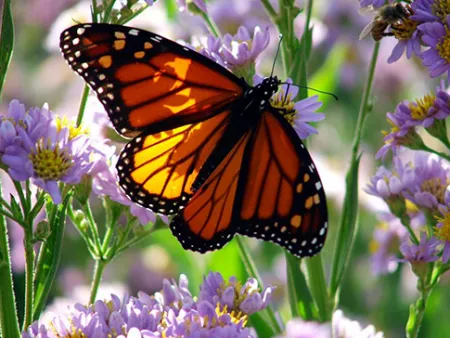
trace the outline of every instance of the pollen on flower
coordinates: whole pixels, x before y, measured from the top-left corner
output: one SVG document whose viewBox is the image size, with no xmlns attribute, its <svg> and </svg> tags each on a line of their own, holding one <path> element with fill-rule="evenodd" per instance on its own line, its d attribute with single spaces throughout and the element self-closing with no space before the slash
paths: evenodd
<svg viewBox="0 0 450 338">
<path fill-rule="evenodd" d="M 46 149 L 41 140 L 41 143 L 37 146 L 36 151 L 30 153 L 29 157 L 33 165 L 34 170 L 39 178 L 41 178 L 44 180 L 58 180 L 65 175 L 72 165 L 72 159 L 70 155 L 66 152 L 61 150 L 56 145 L 55 149 Z"/>
<path fill-rule="evenodd" d="M 422 191 L 424 191 L 428 192 L 434 196 L 436 197 L 437 201 L 441 204 L 445 204 L 445 192 L 447 187 L 450 182 L 447 179 L 447 182 L 442 182 L 441 178 L 431 178 L 433 179 L 425 180 L 422 182 L 421 187 Z"/>
<path fill-rule="evenodd" d="M 450 0 L 435 0 L 433 5 L 432 6 L 434 14 L 441 19 L 444 20 L 450 12 Z"/>
<path fill-rule="evenodd" d="M 69 129 L 69 140 L 71 140 L 75 138 L 80 135 L 89 135 L 89 130 L 86 128 L 80 126 L 76 127 L 75 123 L 67 120 L 66 116 L 62 118 L 56 117 L 55 121 L 56 123 L 57 131 L 59 132 L 65 127 Z"/>
<path fill-rule="evenodd" d="M 270 100 L 272 106 L 279 109 L 282 116 L 292 125 L 294 125 L 295 120 L 297 113 L 297 112 L 294 107 L 295 107 L 295 103 L 292 99 L 292 97 L 291 93 L 286 94 L 284 90 L 281 90 L 279 94 L 272 97 Z"/>
<path fill-rule="evenodd" d="M 392 33 L 393 33 L 395 38 L 399 40 L 407 40 L 411 39 L 418 26 L 418 22 L 413 20 L 409 18 L 404 18 L 401 22 L 397 24 L 393 24 L 392 27 L 395 29 L 392 29 Z"/>
<path fill-rule="evenodd" d="M 231 310 L 233 311 L 229 312 L 228 309 L 227 305 L 223 306 L 222 310 L 220 302 L 218 302 L 215 311 L 218 316 L 219 317 L 226 314 L 230 315 L 232 323 L 238 324 L 241 321 L 243 326 L 246 326 L 248 317 L 247 314 L 246 314 L 241 311 Z"/>
<path fill-rule="evenodd" d="M 435 228 L 434 232 L 436 237 L 441 240 L 448 242 L 450 242 L 450 214 L 448 211 L 443 218 L 436 216 L 436 218 L 441 225 L 440 227 L 435 227 Z"/>
<path fill-rule="evenodd" d="M 449 63 L 450 63 L 450 32 L 449 28 L 445 25 L 446 35 L 442 37 L 436 47 L 439 54 L 439 55 Z"/>
<path fill-rule="evenodd" d="M 426 118 L 429 114 L 429 109 L 434 105 L 436 98 L 437 97 L 433 94 L 427 94 L 421 99 L 416 100 L 415 105 L 414 103 L 410 103 L 408 107 L 411 111 L 411 115 L 414 120 L 422 120 Z"/>
</svg>

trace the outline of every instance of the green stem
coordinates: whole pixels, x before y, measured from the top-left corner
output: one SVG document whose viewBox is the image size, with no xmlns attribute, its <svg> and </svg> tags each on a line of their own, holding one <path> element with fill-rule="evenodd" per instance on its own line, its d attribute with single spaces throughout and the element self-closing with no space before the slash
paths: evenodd
<svg viewBox="0 0 450 338">
<path fill-rule="evenodd" d="M 25 310 L 23 326 L 23 331 L 31 324 L 33 316 L 34 289 L 34 263 L 35 255 L 33 245 L 33 229 L 31 224 L 25 230 L 24 243 L 26 263 L 25 275 L 26 280 L 25 289 Z"/>
<path fill-rule="evenodd" d="M 117 23 L 118 24 L 123 25 L 130 21 L 139 15 L 149 7 L 148 5 L 145 5 L 141 7 L 141 8 L 134 12 L 129 16 L 128 16 L 124 19 L 119 20 Z"/>
<path fill-rule="evenodd" d="M 331 313 L 329 303 L 329 299 L 322 261 L 321 253 L 306 260 L 306 265 L 308 273 L 308 284 L 311 291 L 312 296 L 318 309 L 319 318 L 321 322 L 331 321 Z"/>
<path fill-rule="evenodd" d="M 312 13 L 313 4 L 313 0 L 308 0 L 307 9 L 305 24 L 304 28 L 304 32 L 306 32 L 309 30 L 310 26 L 311 19 Z"/>
<path fill-rule="evenodd" d="M 202 12 L 201 15 L 201 16 L 205 22 L 211 34 L 215 36 L 217 39 L 217 37 L 221 37 L 221 33 L 219 28 L 212 18 L 206 13 Z"/>
<path fill-rule="evenodd" d="M 406 228 L 410 236 L 411 241 L 415 244 L 418 245 L 419 243 L 419 241 L 416 235 L 412 229 L 410 225 L 411 220 L 407 214 L 404 214 L 398 218 L 400 219 L 402 225 Z"/>
<path fill-rule="evenodd" d="M 275 22 L 277 19 L 277 14 L 271 4 L 269 0 L 261 0 L 261 2 L 268 15 L 272 22 Z"/>
<path fill-rule="evenodd" d="M 80 105 L 77 118 L 76 125 L 78 128 L 81 124 L 83 119 L 86 106 L 89 93 L 90 90 L 88 86 L 86 85 L 85 84 L 80 104 Z"/>
<path fill-rule="evenodd" d="M 0 331 L 3 337 L 19 338 L 20 336 L 19 321 L 18 323 L 16 304 L 14 292 L 11 265 L 11 261 L 8 236 L 7 226 L 5 217 L 0 214 L 0 294 Z M 0 211 L 3 209 L 0 205 Z M 0 183 L 0 190 L 1 188 L 1 181 Z"/>
<path fill-rule="evenodd" d="M 95 263 L 94 273 L 94 277 L 92 282 L 90 295 L 89 304 L 93 304 L 95 302 L 98 290 L 103 274 L 105 268 L 107 264 L 107 262 L 101 259 L 97 259 Z"/>
<path fill-rule="evenodd" d="M 242 261 L 249 276 L 256 278 L 260 287 L 263 288 L 264 286 L 263 282 L 254 262 L 249 253 L 249 249 L 241 236 L 235 236 L 235 239 L 238 245 Z M 271 306 L 268 306 L 265 312 L 266 312 L 268 318 L 270 322 L 270 324 L 277 334 L 281 332 L 282 330 L 277 320 L 274 312 Z"/>
<path fill-rule="evenodd" d="M 116 0 L 111 0 L 111 1 L 106 9 L 105 8 L 104 14 L 102 20 L 103 23 L 109 23 L 110 15 L 114 6 Z"/>
<path fill-rule="evenodd" d="M 373 81 L 379 50 L 379 43 L 375 43 L 370 64 L 368 75 L 364 89 L 358 116 L 353 142 L 350 166 L 346 179 L 346 191 L 341 219 L 338 226 L 337 233 L 332 262 L 330 280 L 330 298 L 334 300 L 336 305 L 338 302 L 338 289 L 350 259 L 353 243 L 357 230 L 358 200 L 357 196 L 358 192 L 357 182 L 360 157 L 359 152 L 359 147 L 364 124 L 369 110 L 369 98 L 371 94 Z"/>
<path fill-rule="evenodd" d="M 88 221 L 89 225 L 89 227 L 93 236 L 94 240 L 100 254 L 102 245 L 101 246 L 100 238 L 97 226 L 91 210 L 89 202 L 87 204 L 83 205 L 83 211 L 84 211 Z"/>
</svg>

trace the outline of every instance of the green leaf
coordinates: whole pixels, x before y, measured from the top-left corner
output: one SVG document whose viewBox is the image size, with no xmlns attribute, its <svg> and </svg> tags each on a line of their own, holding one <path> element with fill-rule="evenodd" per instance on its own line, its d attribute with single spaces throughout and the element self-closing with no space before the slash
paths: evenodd
<svg viewBox="0 0 450 338">
<path fill-rule="evenodd" d="M 4 216 L 0 214 L 0 294 L 0 331 L 3 337 L 20 338 L 20 332 L 17 314 L 16 304 L 13 286 L 10 253 L 6 220 Z M 0 190 L 1 188 L 1 181 L 0 183 Z M 0 209 L 2 209 L 1 204 Z"/>
<path fill-rule="evenodd" d="M 177 17 L 178 7 L 175 0 L 165 0 L 164 2 L 168 19 L 171 20 L 175 19 Z"/>
<path fill-rule="evenodd" d="M 3 6 L 0 2 L 0 12 L 2 25 L 0 33 L 0 102 L 3 86 L 5 81 L 8 68 L 12 55 L 14 43 L 14 27 L 10 0 L 6 0 L 3 2 Z"/>
<path fill-rule="evenodd" d="M 10 194 L 10 205 L 12 213 L 17 219 L 23 219 L 22 214 L 21 208 L 19 204 L 14 196 L 15 195 Z"/>
<path fill-rule="evenodd" d="M 337 43 L 330 53 L 324 64 L 320 68 L 311 78 L 309 82 L 309 87 L 318 89 L 322 91 L 331 92 L 335 92 L 338 84 L 339 78 L 338 76 L 330 76 L 330 74 L 338 74 L 344 61 L 345 61 L 345 56 L 348 51 L 348 47 L 343 46 Z M 319 93 L 319 100 L 325 103 L 332 98 L 328 95 Z"/>
<path fill-rule="evenodd" d="M 273 337 L 277 334 L 276 333 L 272 328 L 267 321 L 266 317 L 260 312 L 256 312 L 258 313 L 255 313 L 249 317 L 249 326 L 253 327 L 256 330 L 258 337 Z"/>
<path fill-rule="evenodd" d="M 245 282 L 249 275 L 247 275 L 241 260 L 239 249 L 234 238 L 230 243 L 220 250 L 211 253 L 207 257 L 206 269 L 205 274 L 209 273 L 209 271 L 220 272 L 226 281 L 229 277 L 234 276 L 240 281 Z"/>
<path fill-rule="evenodd" d="M 47 214 L 50 223 L 51 233 L 46 242 L 43 243 L 40 250 L 36 269 L 35 280 L 35 300 L 33 312 L 33 320 L 37 320 L 45 306 L 49 294 L 54 280 L 56 276 L 61 254 L 62 244 L 66 223 L 66 214 L 69 203 L 72 197 L 72 193 L 68 193 L 63 202 L 63 203 L 57 206 L 53 205 L 51 212 Z"/>
<path fill-rule="evenodd" d="M 313 320 L 318 319 L 317 312 L 303 273 L 300 268 L 300 260 L 286 251 L 285 253 L 287 273 L 287 278 L 288 298 L 292 315 L 292 317 L 301 317 L 305 320 Z"/>
<path fill-rule="evenodd" d="M 330 281 L 330 294 L 332 298 L 336 294 L 351 255 L 354 240 L 357 230 L 358 204 L 358 173 L 361 156 L 360 154 L 351 164 L 346 176 L 346 189 L 340 222 L 338 226 L 337 233 L 336 244 L 334 248 Z"/>
</svg>

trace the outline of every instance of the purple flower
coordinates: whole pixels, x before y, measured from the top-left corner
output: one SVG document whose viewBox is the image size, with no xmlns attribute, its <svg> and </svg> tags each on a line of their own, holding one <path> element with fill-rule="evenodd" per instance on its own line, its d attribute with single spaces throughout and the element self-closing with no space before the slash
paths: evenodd
<svg viewBox="0 0 450 338">
<path fill-rule="evenodd" d="M 404 101 L 397 106 L 395 113 L 396 117 L 401 120 L 403 125 L 407 127 L 416 127 L 421 126 L 425 128 L 431 127 L 436 120 L 442 120 L 450 116 L 450 108 L 449 104 L 450 100 L 450 96 L 446 91 L 445 83 L 442 79 L 440 85 L 436 87 L 436 90 L 424 96 L 424 97 L 413 102 Z"/>
<path fill-rule="evenodd" d="M 298 87 L 292 84 L 292 80 L 288 79 L 286 84 L 282 84 L 279 90 L 270 100 L 272 106 L 279 109 L 284 109 L 281 113 L 294 128 L 301 139 L 305 139 L 312 134 L 318 134 L 317 130 L 308 123 L 313 122 L 317 122 L 322 120 L 325 118 L 325 114 L 321 113 L 316 113 L 316 110 L 322 106 L 322 102 L 317 101 L 318 96 L 314 96 L 295 102 L 294 100 L 298 93 Z M 263 78 L 255 74 L 254 79 L 254 86 L 262 82 Z"/>
<path fill-rule="evenodd" d="M 394 157 L 393 161 L 394 163 L 394 170 L 390 171 L 383 166 L 378 167 L 376 174 L 371 178 L 371 182 L 365 190 L 369 194 L 379 197 L 388 202 L 394 198 L 399 197 L 403 192 L 406 189 L 411 185 L 414 179 L 414 173 L 412 168 L 408 165 L 403 164 L 399 157 Z"/>
<path fill-rule="evenodd" d="M 268 26 L 262 29 L 257 26 L 254 30 L 253 37 L 251 37 L 249 32 L 245 27 L 240 26 L 237 33 L 233 36 L 229 34 L 225 34 L 222 41 L 221 55 L 226 64 L 228 64 L 231 69 L 244 66 L 250 63 L 254 63 L 263 50 L 268 46 L 270 39 L 269 30 Z"/>
<path fill-rule="evenodd" d="M 392 151 L 393 155 L 397 155 L 402 146 L 412 149 L 422 149 L 424 145 L 422 139 L 416 132 L 414 127 L 407 124 L 404 118 L 405 115 L 412 115 L 409 113 L 403 111 L 410 108 L 403 102 L 396 106 L 396 111 L 393 113 L 387 112 L 387 120 L 391 125 L 392 127 L 390 132 L 382 131 L 385 135 L 384 140 L 385 143 L 376 154 L 376 159 L 384 159 L 388 152 Z"/>
<path fill-rule="evenodd" d="M 358 321 L 353 321 L 345 317 L 344 313 L 340 310 L 336 310 L 333 314 L 332 319 L 332 325 L 333 337 L 346 338 L 383 338 L 384 336 L 383 332 L 376 332 L 374 325 L 369 325 L 363 329 Z"/>
<path fill-rule="evenodd" d="M 417 205 L 429 209 L 438 209 L 439 206 L 444 206 L 449 205 L 450 199 L 449 183 L 450 178 L 449 163 L 445 160 L 433 154 L 432 155 L 421 152 L 417 152 L 414 157 L 414 161 L 410 166 L 414 167 L 414 179 L 403 195 Z"/>
<path fill-rule="evenodd" d="M 447 4 L 439 1 L 431 0 L 414 0 L 411 5 L 414 13 L 410 18 L 416 21 L 421 23 L 425 22 L 443 21 L 449 13 L 448 12 Z"/>
<path fill-rule="evenodd" d="M 407 60 L 411 58 L 413 54 L 420 57 L 421 49 L 421 32 L 417 28 L 418 23 L 408 18 L 402 21 L 402 23 L 395 25 L 396 29 L 392 30 L 393 34 L 397 38 L 398 42 L 393 49 L 391 54 L 388 59 L 388 63 L 392 63 L 398 60 L 403 54 L 406 51 Z"/>
<path fill-rule="evenodd" d="M 89 174 L 93 176 L 92 189 L 95 194 L 102 196 L 107 196 L 114 201 L 125 206 L 129 206 L 131 214 L 137 218 L 142 225 L 146 225 L 150 222 L 154 223 L 156 220 L 156 214 L 149 210 L 131 201 L 128 197 L 118 185 L 118 179 L 115 164 L 118 158 L 114 156 L 102 156 L 96 163 L 95 166 Z M 167 216 L 161 216 L 161 217 L 165 223 L 169 223 Z"/>
<path fill-rule="evenodd" d="M 268 306 L 274 287 L 266 287 L 262 293 L 258 292 L 259 290 L 257 280 L 250 277 L 244 285 L 240 284 L 235 277 L 231 277 L 226 283 L 220 273 L 210 272 L 204 279 L 202 286 L 200 288 L 199 301 L 207 301 L 212 304 L 218 306 L 225 311 L 229 312 L 234 311 L 238 319 L 242 318 L 261 310 Z"/>
<path fill-rule="evenodd" d="M 22 338 L 44 338 L 67 337 L 75 332 L 79 336 L 90 338 L 125 337 L 139 337 L 143 338 L 156 337 L 214 337 L 247 338 L 253 337 L 250 330 L 245 327 L 247 321 L 236 321 L 233 313 L 218 309 L 217 305 L 205 300 L 195 301 L 188 289 L 188 282 L 186 276 L 181 276 L 178 284 L 165 280 L 163 284 L 163 290 L 153 296 L 140 292 L 137 298 L 125 295 L 121 301 L 116 295 L 111 295 L 111 301 L 96 301 L 93 305 L 85 306 L 78 303 L 69 308 L 69 314 L 46 315 L 49 320 L 41 320 L 32 324 L 26 331 L 22 333 Z"/>
<path fill-rule="evenodd" d="M 398 264 L 396 257 L 400 243 L 407 239 L 408 233 L 405 227 L 401 224 L 400 220 L 393 215 L 388 213 L 389 214 L 382 214 L 383 222 L 378 225 L 374 231 L 373 238 L 370 244 L 370 250 L 372 254 L 370 260 L 371 260 L 372 272 L 375 276 L 382 275 L 394 272 L 397 268 Z"/>
<path fill-rule="evenodd" d="M 3 128 L 1 137 L 4 151 L 2 162 L 7 166 L 10 176 L 17 181 L 23 181 L 31 178 L 33 183 L 49 193 L 55 203 L 61 203 L 62 199 L 58 183 L 76 184 L 80 182 L 83 175 L 87 173 L 93 165 L 90 159 L 91 151 L 89 138 L 82 129 L 74 127 L 64 119 L 54 118 L 53 114 L 46 108 L 39 109 L 33 108 L 28 113 L 24 113 L 24 107 L 14 100 L 10 105 L 7 117 L 11 118 L 10 122 L 2 121 Z M 11 121 L 15 123 L 16 136 L 12 130 Z"/>
<path fill-rule="evenodd" d="M 205 2 L 202 0 L 177 0 L 177 3 L 179 10 L 183 12 L 184 11 L 188 8 L 192 8 L 188 6 L 191 4 L 192 4 L 196 6 L 197 8 L 198 9 L 205 13 L 207 13 L 207 8 Z"/>
<path fill-rule="evenodd" d="M 450 259 L 450 214 L 449 210 L 446 206 L 445 208 L 441 208 L 442 217 L 437 216 L 436 218 L 438 222 L 435 229 L 435 235 L 438 239 L 442 241 L 443 245 L 442 257 L 442 261 L 445 265 Z"/>
<path fill-rule="evenodd" d="M 420 241 L 418 245 L 412 244 L 405 242 L 400 245 L 400 250 L 404 257 L 403 261 L 407 261 L 414 264 L 416 263 L 431 262 L 435 261 L 439 259 L 437 247 L 440 243 L 436 237 L 427 238 L 426 232 L 422 232 L 420 237 Z"/>
<path fill-rule="evenodd" d="M 305 321 L 299 318 L 295 318 L 288 321 L 286 325 L 285 335 L 276 337 L 279 338 L 332 338 L 332 336 L 330 324 L 322 324 L 317 322 L 309 321 Z"/>
<path fill-rule="evenodd" d="M 419 25 L 418 29 L 423 32 L 422 41 L 431 48 L 421 53 L 422 62 L 428 69 L 431 77 L 436 77 L 450 70 L 450 55 L 448 45 L 450 42 L 450 31 L 448 28 L 450 25 L 450 16 L 447 16 L 444 23 L 438 22 L 429 22 Z"/>
</svg>

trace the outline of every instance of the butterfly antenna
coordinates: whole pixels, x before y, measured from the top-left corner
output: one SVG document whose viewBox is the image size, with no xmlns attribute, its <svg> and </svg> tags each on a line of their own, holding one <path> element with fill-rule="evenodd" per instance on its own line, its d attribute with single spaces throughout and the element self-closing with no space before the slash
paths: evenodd
<svg viewBox="0 0 450 338">
<path fill-rule="evenodd" d="M 307 86 L 297 85 L 295 85 L 301 88 L 309 89 L 310 90 L 320 93 L 332 96 L 337 102 L 339 100 L 338 96 L 330 92 L 324 91 L 323 91 L 313 88 Z M 291 84 L 287 82 L 280 83 L 282 84 L 286 84 L 288 85 L 288 89 Z"/>
<path fill-rule="evenodd" d="M 279 41 L 275 57 L 273 64 L 271 73 L 270 77 L 274 76 L 273 75 L 276 62 L 279 52 L 283 36 L 282 34 L 279 34 Z"/>
<path fill-rule="evenodd" d="M 287 87 L 284 99 L 283 98 L 283 103 L 284 105 L 287 101 L 288 94 L 290 89 L 290 85 L 291 85 L 290 83 L 286 83 L 287 85 Z"/>
</svg>

